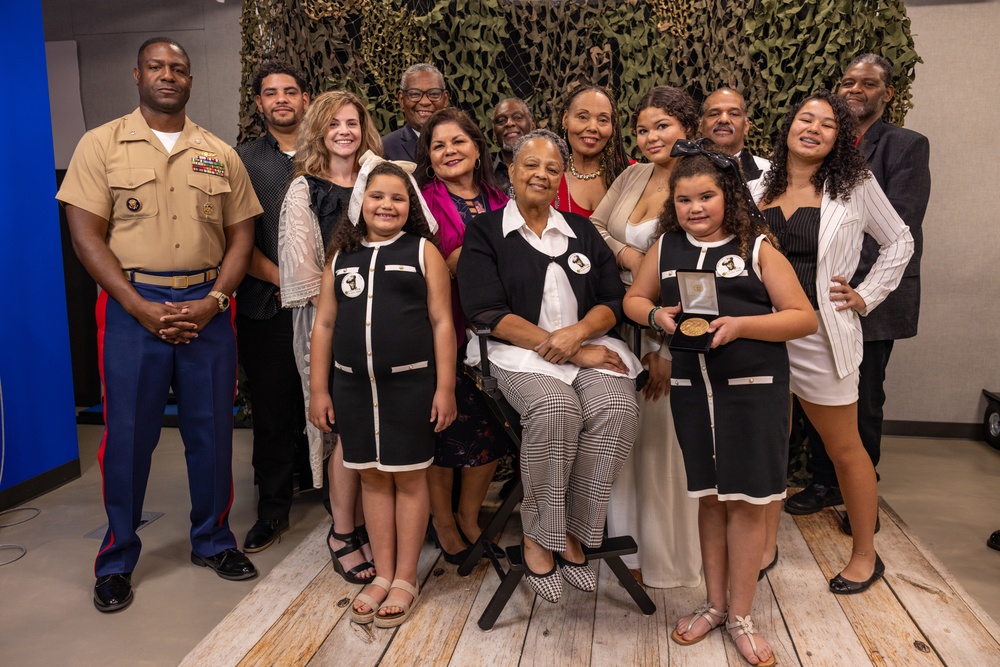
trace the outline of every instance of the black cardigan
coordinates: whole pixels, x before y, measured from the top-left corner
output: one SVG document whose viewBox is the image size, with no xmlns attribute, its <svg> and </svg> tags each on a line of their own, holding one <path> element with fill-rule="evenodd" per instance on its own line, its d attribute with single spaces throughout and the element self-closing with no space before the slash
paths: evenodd
<svg viewBox="0 0 1000 667">
<path fill-rule="evenodd" d="M 502 231 L 504 208 L 475 217 L 467 227 L 457 269 L 457 280 L 463 309 L 470 322 L 494 328 L 507 314 L 515 314 L 536 325 L 539 319 L 543 294 L 542 290 L 548 265 L 554 261 L 564 268 L 578 303 L 578 317 L 581 321 L 591 309 L 598 305 L 604 305 L 611 309 L 619 323 L 622 319 L 622 302 L 624 290 L 613 254 L 589 219 L 573 213 L 561 213 L 577 238 L 570 237 L 566 252 L 558 257 L 550 257 L 537 251 L 516 231 L 504 237 Z M 591 266 L 587 273 L 579 274 L 567 268 L 569 257 L 577 252 L 589 259 Z"/>
</svg>

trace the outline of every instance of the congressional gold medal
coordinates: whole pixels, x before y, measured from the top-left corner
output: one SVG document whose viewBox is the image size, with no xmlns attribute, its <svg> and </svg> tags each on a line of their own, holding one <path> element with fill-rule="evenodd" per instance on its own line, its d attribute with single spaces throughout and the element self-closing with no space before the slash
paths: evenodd
<svg viewBox="0 0 1000 667">
<path fill-rule="evenodd" d="M 701 318 L 692 318 L 684 321 L 680 324 L 680 329 L 681 333 L 687 336 L 695 337 L 700 336 L 708 332 L 709 328 L 709 322 Z"/>
</svg>

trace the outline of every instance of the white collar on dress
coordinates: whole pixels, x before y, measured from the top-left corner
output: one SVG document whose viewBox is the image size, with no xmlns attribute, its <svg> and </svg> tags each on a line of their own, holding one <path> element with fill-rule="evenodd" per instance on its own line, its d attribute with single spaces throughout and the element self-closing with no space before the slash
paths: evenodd
<svg viewBox="0 0 1000 667">
<path fill-rule="evenodd" d="M 514 231 L 526 226 L 527 224 L 517 207 L 516 202 L 512 199 L 505 206 L 503 215 L 502 232 L 504 237 Z M 550 206 L 548 220 L 542 235 L 551 230 L 570 238 L 576 238 L 576 235 L 563 216 L 559 211 Z"/>
<path fill-rule="evenodd" d="M 731 241 L 734 237 L 734 235 L 730 235 L 720 241 L 712 242 L 702 242 L 697 240 L 689 233 L 685 232 L 688 241 L 693 245 L 697 247 L 712 248 L 723 246 Z"/>
</svg>

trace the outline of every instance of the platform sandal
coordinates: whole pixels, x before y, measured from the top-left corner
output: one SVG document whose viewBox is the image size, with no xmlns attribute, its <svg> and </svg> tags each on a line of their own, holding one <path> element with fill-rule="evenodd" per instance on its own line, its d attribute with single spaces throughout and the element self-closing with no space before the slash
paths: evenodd
<svg viewBox="0 0 1000 667">
<path fill-rule="evenodd" d="M 399 607 L 403 611 L 384 615 L 376 614 L 374 618 L 374 626 L 380 628 L 392 628 L 401 625 L 408 617 L 419 601 L 420 595 L 420 590 L 403 579 L 396 579 L 391 583 L 390 594 L 392 588 L 399 589 L 413 596 L 411 602 L 407 603 L 396 601 L 391 601 L 387 599 L 380 605 L 379 610 L 390 607 Z"/>
<path fill-rule="evenodd" d="M 751 648 L 758 661 L 754 667 L 772 667 L 776 661 L 773 653 L 767 661 L 762 661 L 757 653 L 757 646 L 754 638 L 755 630 L 752 619 L 749 614 L 744 617 L 734 615 L 735 621 L 726 624 L 726 628 L 737 649 L 747 662 L 751 664 L 739 649 L 738 642 L 739 637 L 746 635 L 749 640 Z M 738 632 L 733 631 L 739 628 Z"/>
<path fill-rule="evenodd" d="M 336 533 L 332 524 L 327 539 L 327 544 L 331 557 L 334 570 L 349 583 L 356 584 L 367 584 L 373 581 L 371 577 L 365 578 L 356 576 L 366 570 L 375 568 L 371 561 L 362 562 L 349 570 L 345 570 L 339 559 L 350 554 L 360 551 L 365 542 L 359 538 L 357 530 L 347 534 Z M 335 551 L 329 542 L 330 538 L 343 542 L 344 546 Z"/>
<path fill-rule="evenodd" d="M 369 607 L 369 611 L 364 613 L 360 612 L 352 604 L 351 613 L 352 621 L 358 624 L 367 624 L 372 622 L 376 615 L 376 610 L 382 603 L 376 600 L 362 590 L 355 598 L 355 602 L 359 601 L 365 604 Z M 391 587 L 390 581 L 382 577 L 376 576 L 366 584 L 376 586 L 385 590 L 387 595 Z"/>
<path fill-rule="evenodd" d="M 691 613 L 687 626 L 683 631 L 677 626 L 671 634 L 671 638 L 677 643 L 684 646 L 692 645 L 701 641 L 713 630 L 723 623 L 724 623 L 727 617 L 727 613 L 713 608 L 709 601 L 700 606 Z M 684 639 L 683 635 L 691 631 L 694 625 L 699 619 L 703 619 L 708 623 L 709 628 L 706 632 L 692 640 Z"/>
</svg>

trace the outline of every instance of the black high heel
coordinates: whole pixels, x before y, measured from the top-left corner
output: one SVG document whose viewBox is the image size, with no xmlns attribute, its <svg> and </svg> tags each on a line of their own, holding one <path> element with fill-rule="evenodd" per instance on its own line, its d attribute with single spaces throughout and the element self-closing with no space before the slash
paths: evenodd
<svg viewBox="0 0 1000 667">
<path fill-rule="evenodd" d="M 503 559 L 507 556 L 505 550 L 494 542 L 489 542 L 488 545 L 495 559 Z M 467 546 L 471 548 L 474 544 L 463 532 L 460 526 L 456 522 L 456 526 L 460 537 Z"/>
<path fill-rule="evenodd" d="M 336 533 L 332 524 L 327 539 L 327 544 L 331 557 L 334 570 L 349 583 L 356 584 L 370 584 L 373 578 L 362 578 L 357 574 L 369 569 L 374 569 L 374 563 L 366 561 L 346 571 L 340 562 L 340 558 L 359 551 L 367 541 L 367 532 L 364 533 L 366 540 L 362 541 L 359 537 L 357 529 L 351 533 L 347 534 Z M 334 550 L 329 541 L 331 537 L 345 544 L 340 549 Z"/>
<path fill-rule="evenodd" d="M 446 562 L 453 565 L 461 565 L 467 558 L 471 552 L 471 546 L 459 552 L 453 554 L 446 551 L 441 545 L 435 529 L 432 522 L 428 525 L 428 530 L 436 546 L 441 552 Z"/>
</svg>

